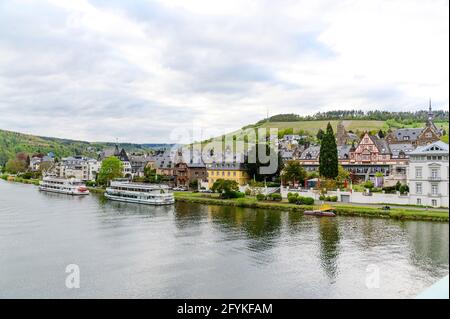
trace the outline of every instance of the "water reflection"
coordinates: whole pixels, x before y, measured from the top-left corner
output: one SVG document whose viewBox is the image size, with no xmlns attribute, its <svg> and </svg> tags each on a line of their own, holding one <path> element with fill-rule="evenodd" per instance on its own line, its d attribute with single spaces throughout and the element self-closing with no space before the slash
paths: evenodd
<svg viewBox="0 0 450 319">
<path fill-rule="evenodd" d="M 449 240 L 448 224 L 440 223 L 424 223 L 404 222 L 403 226 L 408 237 L 407 243 L 410 248 L 410 255 L 411 263 L 431 273 L 436 277 L 439 277 L 439 266 L 448 265 L 449 259 L 449 248 L 448 244 Z"/>
<path fill-rule="evenodd" d="M 329 278 L 334 281 L 338 273 L 339 242 L 340 238 L 338 223 L 338 219 L 332 218 L 320 218 L 319 221 L 320 245 L 320 259 L 321 265 L 323 269 Z"/>
<path fill-rule="evenodd" d="M 349 217 L 320 218 L 288 212 L 202 205 L 187 203 L 158 207 L 110 201 L 96 194 L 85 197 L 76 197 L 59 194 L 41 193 L 33 186 L 9 183 L 0 181 L 0 288 L 0 297 L 28 297 L 109 298 L 114 297 L 237 298 L 345 297 L 378 298 L 412 297 L 439 277 L 448 274 L 448 223 L 437 223 Z M 71 292 L 64 287 L 65 264 L 80 263 L 85 280 L 82 288 Z M 383 270 L 383 283 L 379 289 L 365 289 L 366 264 L 375 263 Z"/>
</svg>

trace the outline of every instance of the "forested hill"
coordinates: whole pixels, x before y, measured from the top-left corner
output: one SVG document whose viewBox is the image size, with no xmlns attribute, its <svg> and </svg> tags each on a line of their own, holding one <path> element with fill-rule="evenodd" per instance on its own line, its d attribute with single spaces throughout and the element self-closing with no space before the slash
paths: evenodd
<svg viewBox="0 0 450 319">
<path fill-rule="evenodd" d="M 279 114 L 260 121 L 255 124 L 256 125 L 268 122 L 286 122 L 324 120 L 371 120 L 384 121 L 393 120 L 405 124 L 411 124 L 417 122 L 425 122 L 428 117 L 428 111 L 400 112 L 379 111 L 379 110 L 372 111 L 352 110 L 334 110 L 336 111 L 320 112 L 313 115 L 303 116 L 296 114 Z M 448 122 L 449 118 L 449 111 L 437 110 L 433 112 L 435 122 Z"/>
<path fill-rule="evenodd" d="M 57 157 L 61 157 L 75 155 L 84 155 L 96 158 L 98 152 L 106 148 L 114 147 L 115 143 L 104 143 L 98 142 L 90 143 L 90 142 L 56 138 L 50 137 L 43 137 L 2 130 L 0 130 L 0 165 L 4 165 L 7 161 L 7 160 L 15 157 L 17 153 L 24 152 L 28 154 L 53 152 Z M 162 144 L 145 144 L 119 143 L 119 147 L 123 147 L 128 152 L 146 152 L 153 148 L 165 146 Z"/>
</svg>

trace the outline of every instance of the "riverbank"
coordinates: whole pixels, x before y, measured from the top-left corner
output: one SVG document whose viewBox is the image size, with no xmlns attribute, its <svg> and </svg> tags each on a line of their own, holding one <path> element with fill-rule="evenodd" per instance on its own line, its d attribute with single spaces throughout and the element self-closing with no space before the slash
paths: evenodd
<svg viewBox="0 0 450 319">
<path fill-rule="evenodd" d="M 411 220 L 449 222 L 449 215 L 448 211 L 436 210 L 424 208 L 423 210 L 416 207 L 401 207 L 403 208 L 393 207 L 389 210 L 383 210 L 379 207 L 374 207 L 358 205 L 336 203 L 332 203 L 337 215 L 348 216 L 391 218 L 401 220 Z M 306 210 L 317 208 L 317 205 L 300 205 L 292 204 L 284 200 L 279 202 L 271 201 L 259 201 L 253 197 L 249 197 L 233 199 L 222 199 L 217 194 L 199 193 L 187 192 L 174 192 L 176 202 L 196 203 L 208 205 L 228 206 L 248 208 L 256 208 L 276 210 L 304 212 Z M 12 177 L 6 178 L 1 177 L 7 181 L 38 185 L 39 181 L 31 179 L 29 180 L 18 177 Z M 91 193 L 102 194 L 105 192 L 105 188 L 93 187 L 87 187 Z"/>
<path fill-rule="evenodd" d="M 392 218 L 402 220 L 419 220 L 430 221 L 449 222 L 449 217 L 448 211 L 443 211 L 427 209 L 422 210 L 403 208 L 392 208 L 389 210 L 382 210 L 381 208 L 348 204 L 332 203 L 337 215 L 350 216 L 372 217 L 385 218 Z M 208 194 L 184 192 L 176 192 L 175 197 L 176 201 L 180 202 L 201 203 L 199 204 L 229 206 L 251 208 L 258 208 L 276 210 L 296 211 L 301 212 L 317 208 L 317 205 L 301 205 L 291 204 L 286 201 L 277 202 L 267 201 L 258 201 L 252 197 L 233 199 L 221 199 L 215 194 Z"/>
</svg>

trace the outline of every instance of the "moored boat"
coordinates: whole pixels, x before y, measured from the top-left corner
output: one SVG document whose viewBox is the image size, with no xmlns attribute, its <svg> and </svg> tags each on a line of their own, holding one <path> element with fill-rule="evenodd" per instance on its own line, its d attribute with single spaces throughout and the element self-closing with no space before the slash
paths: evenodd
<svg viewBox="0 0 450 319">
<path fill-rule="evenodd" d="M 331 217 L 335 217 L 336 215 L 336 214 L 333 208 L 329 205 L 322 205 L 319 209 L 311 210 L 307 210 L 302 213 L 305 215 L 324 216 Z"/>
<path fill-rule="evenodd" d="M 305 215 L 310 215 L 321 216 L 334 217 L 336 216 L 335 212 L 331 211 L 312 210 L 311 210 L 307 210 L 302 213 Z"/>
<path fill-rule="evenodd" d="M 153 205 L 167 205 L 174 204 L 175 201 L 174 196 L 168 186 L 164 185 L 133 183 L 125 181 L 112 181 L 110 186 L 106 190 L 105 197 L 112 200 L 133 203 Z"/>
<path fill-rule="evenodd" d="M 42 191 L 58 193 L 72 195 L 88 195 L 89 191 L 85 185 L 81 180 L 72 178 L 68 179 L 49 176 L 45 176 L 39 183 L 39 190 Z"/>
</svg>

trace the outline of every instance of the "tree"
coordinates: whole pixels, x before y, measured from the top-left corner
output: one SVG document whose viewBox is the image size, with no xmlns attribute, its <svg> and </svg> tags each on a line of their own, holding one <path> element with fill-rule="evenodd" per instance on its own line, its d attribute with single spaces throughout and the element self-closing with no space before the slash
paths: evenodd
<svg viewBox="0 0 450 319">
<path fill-rule="evenodd" d="M 195 179 L 191 181 L 190 180 L 189 187 L 192 190 L 197 190 L 199 186 L 199 182 L 198 179 Z"/>
<path fill-rule="evenodd" d="M 319 172 L 322 177 L 334 179 L 338 176 L 338 155 L 336 142 L 334 133 L 332 127 L 330 123 L 328 123 L 326 132 L 322 140 L 320 151 L 319 160 Z"/>
<path fill-rule="evenodd" d="M 337 184 L 338 182 L 339 187 L 342 187 L 345 181 L 349 179 L 350 178 L 350 174 L 347 170 L 346 171 L 342 165 L 338 165 L 338 175 L 336 178 Z"/>
<path fill-rule="evenodd" d="M 246 165 L 246 170 L 249 177 L 253 179 L 253 178 L 257 181 L 261 181 L 270 180 L 279 175 L 283 167 L 283 164 L 280 152 L 276 151 L 267 144 L 257 143 L 248 153 L 254 152 L 256 155 L 256 163 L 250 163 L 247 156 Z M 276 161 L 276 167 L 275 171 L 269 174 L 261 174 L 260 167 L 267 167 L 274 162 L 272 161 Z M 269 162 L 261 163 L 258 153 L 260 147 L 265 147 L 266 152 L 265 154 L 270 157 Z"/>
<path fill-rule="evenodd" d="M 97 181 L 99 185 L 101 185 L 105 186 L 112 180 L 123 176 L 123 165 L 121 161 L 117 158 L 113 156 L 103 159 L 101 167 L 97 176 Z"/>
<path fill-rule="evenodd" d="M 233 197 L 234 193 L 239 191 L 239 185 L 237 182 L 232 180 L 218 179 L 219 180 L 215 181 L 211 189 L 213 192 L 217 192 L 220 193 L 222 198 L 229 198 Z"/>
<path fill-rule="evenodd" d="M 8 161 L 5 166 L 5 171 L 10 173 L 12 174 L 16 174 L 21 172 L 25 172 L 27 170 L 27 166 L 26 161 L 15 158 L 17 159 L 13 159 L 9 160 Z"/>
<path fill-rule="evenodd" d="M 381 139 L 383 139 L 385 136 L 384 132 L 380 129 L 378 133 L 378 137 Z"/>
<path fill-rule="evenodd" d="M 298 182 L 302 184 L 303 184 L 307 176 L 307 173 L 299 162 L 294 160 L 292 160 L 287 162 L 282 172 L 282 178 L 286 181 L 291 182 Z"/>
<path fill-rule="evenodd" d="M 151 183 L 155 183 L 159 180 L 158 179 L 156 172 L 156 169 L 153 168 L 149 166 L 145 166 L 147 167 L 144 167 L 144 176 L 145 182 Z"/>
<path fill-rule="evenodd" d="M 317 139 L 320 141 L 322 140 L 325 134 L 325 133 L 320 127 L 316 135 Z"/>
</svg>

